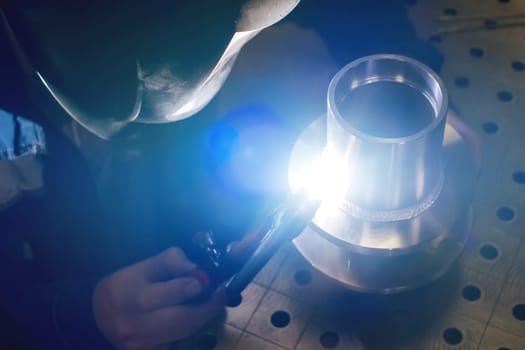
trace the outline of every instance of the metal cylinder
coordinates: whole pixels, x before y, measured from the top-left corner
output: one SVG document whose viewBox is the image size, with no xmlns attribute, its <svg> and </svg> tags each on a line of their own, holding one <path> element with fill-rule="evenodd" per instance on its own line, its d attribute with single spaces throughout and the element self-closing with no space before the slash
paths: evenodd
<svg viewBox="0 0 525 350">
<path fill-rule="evenodd" d="M 461 252 L 469 235 L 472 219 L 470 205 L 479 169 L 474 153 L 476 141 L 471 131 L 457 119 L 447 114 L 447 92 L 440 79 L 430 68 L 410 58 L 394 55 L 372 55 L 353 61 L 337 73 L 329 86 L 327 114 L 313 122 L 298 139 L 291 155 L 289 171 L 291 183 L 310 184 L 310 177 L 303 174 L 314 173 L 313 179 L 330 185 L 312 193 L 328 193 L 310 225 L 293 241 L 298 250 L 315 268 L 353 290 L 377 293 L 393 293 L 411 289 L 438 278 L 446 271 Z"/>
<path fill-rule="evenodd" d="M 355 216 L 374 221 L 403 220 L 415 217 L 431 205 L 437 198 L 443 185 L 443 167 L 441 157 L 441 148 L 446 121 L 447 103 L 446 90 L 438 76 L 426 66 L 407 57 L 383 54 L 364 57 L 347 65 L 335 75 L 328 90 L 327 133 L 327 151 L 333 152 L 347 163 L 349 180 L 344 206 Z"/>
</svg>

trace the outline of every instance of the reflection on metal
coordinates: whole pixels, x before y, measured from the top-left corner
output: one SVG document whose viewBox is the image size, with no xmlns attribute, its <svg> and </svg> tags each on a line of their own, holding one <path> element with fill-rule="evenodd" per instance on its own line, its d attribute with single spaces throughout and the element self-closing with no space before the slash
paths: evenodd
<svg viewBox="0 0 525 350">
<path fill-rule="evenodd" d="M 312 223 L 293 243 L 310 263 L 322 272 L 354 290 L 379 293 L 391 293 L 417 287 L 442 275 L 458 256 L 464 246 L 471 224 L 470 202 L 477 174 L 475 141 L 466 127 L 453 117 L 447 118 L 447 93 L 440 79 L 427 67 L 409 58 L 392 55 L 374 55 L 353 62 L 336 74 L 329 87 L 327 116 L 317 120 L 304 131 L 294 147 L 289 170 L 291 182 L 316 158 L 329 157 L 344 165 L 347 184 L 341 187 L 339 200 L 324 200 Z M 331 182 L 333 175 L 322 180 Z"/>
</svg>

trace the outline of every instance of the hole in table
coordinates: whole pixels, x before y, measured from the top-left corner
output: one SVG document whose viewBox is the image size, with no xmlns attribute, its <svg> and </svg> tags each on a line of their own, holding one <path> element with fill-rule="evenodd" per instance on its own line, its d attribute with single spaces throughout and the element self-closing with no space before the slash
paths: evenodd
<svg viewBox="0 0 525 350">
<path fill-rule="evenodd" d="M 449 16 L 456 16 L 457 14 L 457 10 L 454 8 L 446 8 L 443 10 L 443 14 Z"/>
<path fill-rule="evenodd" d="M 452 345 L 457 345 L 461 343 L 463 339 L 463 335 L 461 331 L 455 327 L 451 327 L 444 330 L 442 335 L 443 339 L 447 344 Z"/>
<path fill-rule="evenodd" d="M 502 102 L 508 102 L 512 100 L 513 98 L 513 97 L 512 93 L 506 90 L 500 90 L 497 95 L 498 99 Z"/>
<path fill-rule="evenodd" d="M 514 306 L 512 310 L 512 314 L 514 318 L 520 321 L 525 321 L 525 304 L 518 304 Z"/>
<path fill-rule="evenodd" d="M 198 350 L 211 350 L 215 349 L 218 343 L 217 336 L 213 334 L 205 334 L 198 340 L 197 347 Z"/>
<path fill-rule="evenodd" d="M 283 328 L 287 326 L 290 322 L 290 314 L 285 311 L 280 310 L 275 312 L 274 312 L 271 317 L 271 322 L 273 326 L 279 328 Z"/>
<path fill-rule="evenodd" d="M 231 308 L 239 306 L 242 302 L 242 295 L 238 294 L 239 295 L 229 296 L 228 297 L 226 301 L 226 306 Z"/>
<path fill-rule="evenodd" d="M 494 260 L 498 257 L 499 253 L 497 248 L 492 245 L 488 244 L 484 245 L 480 248 L 480 254 L 484 259 L 489 260 Z"/>
<path fill-rule="evenodd" d="M 330 349 L 335 348 L 339 345 L 340 339 L 339 335 L 335 332 L 331 331 L 328 331 L 323 333 L 320 337 L 320 342 L 323 347 L 327 349 Z"/>
<path fill-rule="evenodd" d="M 498 26 L 498 24 L 496 20 L 491 18 L 486 18 L 484 21 L 484 25 L 486 29 L 496 29 Z"/>
<path fill-rule="evenodd" d="M 466 285 L 462 290 L 462 295 L 464 299 L 472 302 L 475 301 L 479 300 L 481 296 L 481 291 L 477 286 L 471 285 Z"/>
<path fill-rule="evenodd" d="M 427 39 L 430 41 L 436 43 L 442 43 L 443 41 L 443 37 L 441 35 L 435 34 L 433 35 L 432 35 Z"/>
<path fill-rule="evenodd" d="M 487 134 L 496 134 L 499 129 L 498 125 L 496 123 L 492 122 L 487 122 L 482 125 L 482 130 Z"/>
<path fill-rule="evenodd" d="M 502 4 L 506 4 L 510 3 L 510 0 L 498 0 L 498 2 Z"/>
<path fill-rule="evenodd" d="M 485 54 L 484 50 L 482 48 L 478 47 L 472 47 L 471 49 L 470 47 L 469 53 L 472 57 L 477 58 L 482 58 Z"/>
<path fill-rule="evenodd" d="M 306 270 L 299 270 L 295 273 L 294 277 L 297 284 L 302 285 L 307 285 L 311 283 L 312 279 L 312 274 L 310 271 Z"/>
<path fill-rule="evenodd" d="M 497 213 L 496 213 L 499 220 L 506 222 L 510 222 L 515 216 L 514 210 L 508 207 L 501 207 L 497 209 Z"/>
<path fill-rule="evenodd" d="M 525 184 L 525 172 L 523 171 L 517 171 L 513 173 L 512 178 L 515 183 L 520 184 Z"/>
<path fill-rule="evenodd" d="M 521 61 L 513 61 L 511 64 L 511 66 L 514 71 L 521 72 L 525 70 L 525 63 Z"/>
</svg>

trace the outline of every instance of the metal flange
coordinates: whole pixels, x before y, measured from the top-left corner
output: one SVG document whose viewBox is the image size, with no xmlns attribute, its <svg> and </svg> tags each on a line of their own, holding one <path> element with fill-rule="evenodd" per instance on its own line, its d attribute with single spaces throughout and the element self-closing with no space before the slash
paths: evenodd
<svg viewBox="0 0 525 350">
<path fill-rule="evenodd" d="M 393 293 L 414 288 L 433 280 L 444 274 L 462 250 L 468 237 L 472 221 L 470 205 L 479 169 L 479 155 L 474 134 L 449 112 L 447 117 L 446 102 L 438 100 L 446 97 L 446 92 L 439 91 L 441 81 L 432 73 L 421 78 L 413 75 L 427 74 L 427 68 L 416 62 L 417 73 L 410 72 L 406 65 L 414 66 L 414 61 L 400 56 L 383 55 L 366 57 L 344 68 L 333 80 L 329 92 L 329 106 L 327 115 L 315 121 L 302 133 L 293 150 L 289 169 L 290 179 L 331 147 L 344 156 L 337 158 L 352 168 L 348 182 L 355 182 L 352 189 L 342 189 L 342 200 L 323 202 L 311 223 L 301 235 L 294 240 L 295 246 L 314 267 L 351 289 L 364 292 Z M 434 118 L 417 130 L 412 130 L 409 134 L 392 137 L 373 136 L 352 124 L 351 120 L 341 118 L 330 104 L 341 103 L 330 92 L 355 65 L 364 64 L 360 69 L 367 73 L 361 77 L 354 75 L 344 83 L 345 88 L 349 87 L 348 81 L 352 81 L 351 89 L 360 88 L 360 81 L 380 81 L 384 71 L 370 77 L 371 67 L 376 68 L 381 65 L 374 61 L 378 58 L 400 60 L 401 68 L 393 68 L 405 74 L 386 74 L 387 77 L 395 77 L 401 83 L 416 87 L 431 103 L 435 112 Z M 385 174 L 370 175 L 370 169 L 381 169 L 384 164 L 389 164 Z M 431 77 L 438 83 L 427 85 Z M 384 152 L 374 158 L 376 150 Z M 391 186 L 393 191 L 380 180 Z M 388 69 L 393 70 L 390 61 Z"/>
</svg>

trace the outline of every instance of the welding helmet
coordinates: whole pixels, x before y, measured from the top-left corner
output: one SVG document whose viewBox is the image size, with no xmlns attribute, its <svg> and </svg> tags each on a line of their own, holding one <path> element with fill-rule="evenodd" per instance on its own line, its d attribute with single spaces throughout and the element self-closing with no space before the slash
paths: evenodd
<svg viewBox="0 0 525 350">
<path fill-rule="evenodd" d="M 0 19 L 14 50 L 30 81 L 29 85 L 46 114 L 58 119 L 58 114 L 67 115 L 98 136 L 106 139 L 110 138 L 126 125 L 133 122 L 150 123 L 162 123 L 180 120 L 195 114 L 209 102 L 225 81 L 242 46 L 263 29 L 278 21 L 289 13 L 301 0 L 190 0 L 186 1 L 172 0 L 114 0 L 110 1 L 94 0 L 6 0 L 1 3 Z"/>
</svg>

